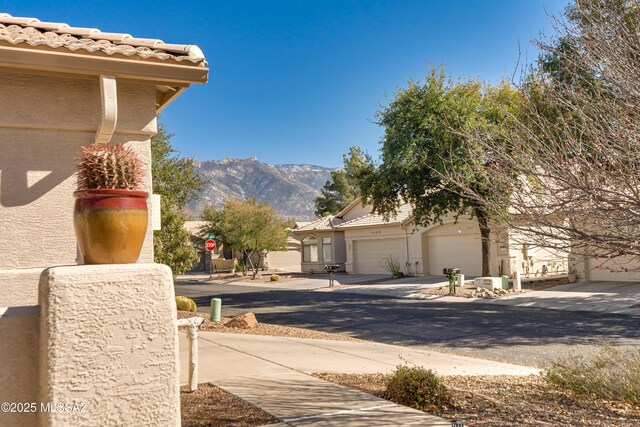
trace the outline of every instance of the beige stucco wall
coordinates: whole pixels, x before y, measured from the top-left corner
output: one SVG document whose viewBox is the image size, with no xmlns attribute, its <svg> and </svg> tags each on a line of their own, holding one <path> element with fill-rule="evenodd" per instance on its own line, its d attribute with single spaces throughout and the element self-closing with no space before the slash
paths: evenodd
<svg viewBox="0 0 640 427">
<path fill-rule="evenodd" d="M 52 266 L 76 264 L 77 252 L 73 224 L 73 192 L 76 188 L 73 162 L 81 147 L 92 144 L 101 115 L 99 80 L 0 71 L 0 93 L 7 102 L 0 102 L 0 228 L 2 235 L 0 242 L 0 293 L 11 293 L 12 305 L 34 304 L 38 281 L 28 280 L 29 273 L 21 274 L 21 280 L 13 281 L 11 269 L 41 269 Z M 119 82 L 118 87 L 118 121 L 112 143 L 124 143 L 134 148 L 140 155 L 145 171 L 149 170 L 150 152 L 150 138 L 156 131 L 155 86 Z M 152 231 L 149 227 L 139 262 L 153 262 Z M 147 192 L 151 187 L 151 175 L 147 172 L 143 187 Z"/>
<path fill-rule="evenodd" d="M 0 307 L 14 307 L 28 305 L 36 305 L 38 300 L 38 284 L 40 276 L 42 272 L 42 268 L 33 268 L 31 269 L 0 269 Z"/>
<path fill-rule="evenodd" d="M 295 233 L 301 244 L 299 256 L 300 268 L 302 272 L 313 273 L 325 273 L 325 264 L 339 265 L 339 271 L 344 271 L 345 256 L 346 256 L 344 232 L 331 230 L 319 230 L 300 233 Z M 308 236 L 316 236 L 318 244 L 318 262 L 307 262 L 303 261 L 303 256 L 302 241 Z M 322 240 L 323 237 L 328 237 L 332 239 L 331 248 L 331 255 L 332 259 L 328 262 L 323 259 Z"/>
<path fill-rule="evenodd" d="M 301 253 L 301 244 L 299 239 L 294 236 L 289 236 L 287 244 L 287 251 L 272 251 L 267 254 L 265 261 L 268 265 L 269 269 L 276 269 L 290 271 L 300 271 Z"/>
<path fill-rule="evenodd" d="M 2 340 L 0 347 L 0 402 L 21 403 L 38 401 L 37 351 L 38 345 L 38 309 L 35 305 L 30 307 L 20 307 L 0 308 L 0 336 Z M 0 426 L 25 427 L 33 427 L 37 425 L 37 414 L 32 412 L 22 413 L 15 413 L 0 411 Z"/>
<path fill-rule="evenodd" d="M 578 281 L 608 281 L 631 282 L 636 282 L 640 281 L 640 267 L 638 261 L 631 258 L 622 257 L 615 259 L 609 259 L 602 257 L 599 258 L 594 256 L 589 258 L 579 257 L 572 257 L 571 265 L 575 269 L 578 276 Z"/>
<path fill-rule="evenodd" d="M 40 396 L 42 402 L 87 402 L 86 412 L 40 413 L 41 426 L 71 426 L 78 427 L 101 426 L 180 426 L 180 419 L 177 322 L 172 274 L 168 267 L 160 264 L 127 264 L 123 265 L 93 265 L 51 268 L 44 271 L 40 281 L 39 299 L 40 303 L 39 366 Z"/>
<path fill-rule="evenodd" d="M 101 103 L 98 79 L 71 78 L 0 71 L 0 92 L 4 101 L 0 104 L 0 337 L 5 345 L 0 347 L 0 400 L 10 402 L 37 402 L 39 389 L 37 376 L 38 332 L 38 283 L 45 267 L 76 263 L 76 241 L 73 229 L 73 192 L 76 187 L 73 162 L 81 147 L 92 143 L 101 115 Z M 155 90 L 153 86 L 120 83 L 118 87 L 119 120 L 112 142 L 128 144 L 139 153 L 145 170 L 149 168 L 150 152 L 149 139 L 156 131 Z M 0 414 L 0 425 L 37 426 L 34 414 Z M 104 300 L 89 302 L 76 295 L 72 298 L 75 309 L 92 310 Z M 153 261 L 151 227 L 140 257 L 141 262 Z M 143 190 L 150 190 L 150 174 L 146 174 Z"/>
<path fill-rule="evenodd" d="M 3 99 L 12 101 L 0 103 L 0 229 L 3 235 L 0 241 L 0 268 L 22 268 L 43 267 L 76 263 L 76 245 L 72 222 L 73 196 L 75 185 L 73 162 L 81 147 L 92 143 L 101 115 L 99 79 L 81 79 L 0 71 L 0 89 Z M 149 138 L 156 132 L 155 86 L 118 83 L 118 122 L 113 142 L 130 144 L 139 152 L 146 168 L 150 157 Z M 150 228 L 141 257 L 141 263 L 153 260 Z M 148 173 L 143 189 L 150 189 L 150 177 Z"/>
</svg>

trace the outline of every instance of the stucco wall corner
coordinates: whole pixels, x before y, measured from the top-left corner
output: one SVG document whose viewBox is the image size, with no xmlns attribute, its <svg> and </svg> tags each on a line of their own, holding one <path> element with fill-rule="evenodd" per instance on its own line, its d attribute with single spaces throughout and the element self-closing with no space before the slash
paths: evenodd
<svg viewBox="0 0 640 427">
<path fill-rule="evenodd" d="M 45 426 L 93 426 L 97 425 L 180 426 L 177 323 L 172 275 L 169 267 L 158 264 L 128 264 L 124 265 L 91 265 L 49 268 L 41 274 L 39 300 L 41 308 L 40 325 L 40 399 L 44 402 L 86 402 L 86 411 L 41 413 L 40 425 Z"/>
</svg>

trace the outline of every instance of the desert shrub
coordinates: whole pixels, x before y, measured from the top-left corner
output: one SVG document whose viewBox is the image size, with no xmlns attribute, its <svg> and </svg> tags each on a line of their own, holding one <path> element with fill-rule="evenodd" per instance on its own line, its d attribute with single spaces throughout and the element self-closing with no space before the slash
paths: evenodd
<svg viewBox="0 0 640 427">
<path fill-rule="evenodd" d="M 548 382 L 570 390 L 580 395 L 593 396 L 614 400 L 623 400 L 636 404 L 640 404 L 640 350 L 622 350 L 609 345 L 602 345 L 596 354 L 586 356 L 574 354 L 551 363 L 549 367 L 545 369 L 544 378 Z"/>
<path fill-rule="evenodd" d="M 177 296 L 176 298 L 176 302 L 177 310 L 180 311 L 184 311 L 195 312 L 197 311 L 197 307 L 196 303 L 192 299 L 182 296 Z"/>
<path fill-rule="evenodd" d="M 240 262 L 235 262 L 234 267 L 236 273 L 244 273 L 244 265 Z"/>
<path fill-rule="evenodd" d="M 400 265 L 398 260 L 394 258 L 390 255 L 390 256 L 382 260 L 382 267 L 387 271 L 395 278 L 404 276 L 400 269 Z"/>
<path fill-rule="evenodd" d="M 280 281 L 280 276 L 276 274 L 272 274 L 270 277 L 270 281 L 274 282 L 276 281 Z"/>
<path fill-rule="evenodd" d="M 384 393 L 383 397 L 396 403 L 427 412 L 438 414 L 441 408 L 450 405 L 451 397 L 449 392 L 440 379 L 432 370 L 414 366 L 400 365 L 396 369 L 391 378 Z"/>
</svg>

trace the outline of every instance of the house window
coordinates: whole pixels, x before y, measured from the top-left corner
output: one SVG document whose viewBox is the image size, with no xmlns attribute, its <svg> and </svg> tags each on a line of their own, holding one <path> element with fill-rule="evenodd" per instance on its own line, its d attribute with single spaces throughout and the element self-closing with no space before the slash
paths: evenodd
<svg viewBox="0 0 640 427">
<path fill-rule="evenodd" d="M 303 239 L 302 245 L 303 247 L 303 262 L 318 262 L 318 256 L 317 237 L 311 236 Z"/>
<path fill-rule="evenodd" d="M 322 240 L 322 245 L 323 261 L 326 263 L 331 262 L 331 238 L 329 237 L 323 237 Z"/>
</svg>

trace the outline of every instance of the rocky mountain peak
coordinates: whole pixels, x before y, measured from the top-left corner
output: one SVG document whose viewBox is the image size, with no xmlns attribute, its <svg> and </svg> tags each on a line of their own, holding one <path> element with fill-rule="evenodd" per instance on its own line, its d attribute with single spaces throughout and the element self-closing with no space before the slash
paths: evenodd
<svg viewBox="0 0 640 427">
<path fill-rule="evenodd" d="M 190 209 L 195 216 L 199 216 L 205 204 L 213 203 L 218 207 L 222 207 L 228 199 L 243 199 L 249 197 L 255 197 L 260 201 L 267 202 L 283 215 L 300 220 L 308 220 L 314 218 L 314 200 L 320 194 L 320 190 L 326 181 L 330 179 L 330 172 L 336 169 L 314 165 L 304 164 L 268 164 L 260 161 L 255 157 L 243 159 L 226 158 L 221 160 L 213 160 L 198 162 L 197 166 L 202 175 L 210 181 L 205 189 L 201 200 L 191 205 Z"/>
</svg>

